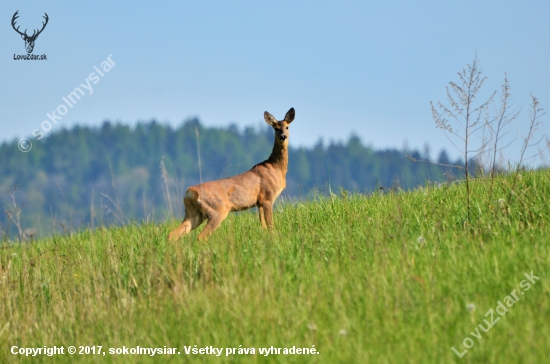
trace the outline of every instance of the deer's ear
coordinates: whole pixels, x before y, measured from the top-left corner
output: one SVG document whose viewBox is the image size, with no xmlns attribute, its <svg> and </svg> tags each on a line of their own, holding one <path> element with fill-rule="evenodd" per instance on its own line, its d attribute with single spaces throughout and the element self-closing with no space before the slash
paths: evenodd
<svg viewBox="0 0 550 364">
<path fill-rule="evenodd" d="M 294 120 L 295 116 L 295 112 L 294 108 L 292 108 L 286 113 L 284 121 L 288 124 L 289 124 Z"/>
<path fill-rule="evenodd" d="M 267 124 L 273 126 L 271 127 L 275 127 L 277 124 L 277 120 L 274 118 L 275 117 L 268 112 L 266 110 L 264 113 L 264 118 Z"/>
</svg>

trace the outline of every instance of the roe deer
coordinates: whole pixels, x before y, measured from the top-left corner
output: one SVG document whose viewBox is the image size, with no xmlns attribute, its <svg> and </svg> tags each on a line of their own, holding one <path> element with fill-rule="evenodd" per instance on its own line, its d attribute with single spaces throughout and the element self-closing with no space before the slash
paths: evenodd
<svg viewBox="0 0 550 364">
<path fill-rule="evenodd" d="M 286 176 L 288 164 L 288 139 L 289 135 L 288 126 L 295 118 L 295 111 L 292 107 L 286 114 L 284 120 L 278 121 L 268 112 L 264 112 L 264 118 L 267 124 L 271 125 L 275 131 L 275 139 L 272 152 L 268 159 L 254 166 L 248 171 L 238 175 L 224 179 L 207 182 L 188 188 L 184 197 L 185 217 L 180 226 L 169 234 L 169 240 L 175 240 L 199 226 L 207 219 L 207 224 L 198 237 L 199 241 L 207 238 L 221 223 L 227 216 L 230 211 L 241 211 L 257 206 L 261 223 L 264 228 L 273 227 L 272 207 L 275 200 L 286 186 Z"/>
</svg>

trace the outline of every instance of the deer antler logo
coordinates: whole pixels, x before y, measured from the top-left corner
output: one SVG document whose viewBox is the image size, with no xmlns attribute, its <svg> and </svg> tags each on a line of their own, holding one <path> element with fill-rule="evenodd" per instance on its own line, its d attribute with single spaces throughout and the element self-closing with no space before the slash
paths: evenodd
<svg viewBox="0 0 550 364">
<path fill-rule="evenodd" d="M 12 18 L 12 26 L 15 31 L 20 34 L 22 38 L 25 42 L 25 46 L 28 54 L 32 53 L 34 48 L 35 42 L 39 34 L 43 31 L 47 24 L 49 19 L 47 13 L 45 13 L 43 25 L 41 30 L 34 30 L 33 34 L 30 37 L 27 33 L 27 30 L 24 32 L 19 31 L 19 25 L 16 29 L 16 20 L 19 16 L 17 10 Z"/>
</svg>

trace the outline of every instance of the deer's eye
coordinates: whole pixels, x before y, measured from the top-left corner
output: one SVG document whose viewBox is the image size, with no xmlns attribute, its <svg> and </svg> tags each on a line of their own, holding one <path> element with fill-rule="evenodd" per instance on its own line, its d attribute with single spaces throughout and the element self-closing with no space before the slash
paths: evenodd
<svg viewBox="0 0 550 364">
<path fill-rule="evenodd" d="M 288 126 L 287 125 L 286 130 L 288 130 Z"/>
</svg>

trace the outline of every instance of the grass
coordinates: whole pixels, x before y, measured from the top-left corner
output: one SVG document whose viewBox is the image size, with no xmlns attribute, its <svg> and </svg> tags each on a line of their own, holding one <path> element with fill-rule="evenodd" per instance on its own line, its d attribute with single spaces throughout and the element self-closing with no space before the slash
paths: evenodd
<svg viewBox="0 0 550 364">
<path fill-rule="evenodd" d="M 545 363 L 550 353 L 550 288 L 548 278 L 550 263 L 550 171 L 525 172 L 516 183 L 511 204 L 506 203 L 512 183 L 510 176 L 497 179 L 492 197 L 488 195 L 490 181 L 479 179 L 472 182 L 472 224 L 467 225 L 464 185 L 427 186 L 411 192 L 397 192 L 367 196 L 348 193 L 291 205 L 279 205 L 275 214 L 275 231 L 262 231 L 256 213 L 231 214 L 207 243 L 196 242 L 196 232 L 173 244 L 164 237 L 178 222 L 160 225 L 148 224 L 85 231 L 68 236 L 56 236 L 29 244 L 3 245 L 0 250 L 0 362 L 119 363 L 179 362 L 217 363 Z M 181 355 L 68 355 L 26 357 L 9 353 L 12 346 L 23 347 L 66 346 L 103 346 L 102 351 L 124 347 L 177 347 Z M 480 339 L 473 336 L 489 310 L 494 309 L 515 289 L 519 299 L 487 333 L 478 328 Z M 185 355 L 184 345 L 202 347 L 255 348 L 255 354 Z M 312 348 L 313 344 L 320 355 L 259 355 L 259 347 Z M 527 292 L 519 285 L 531 271 L 540 278 Z M 473 345 L 461 359 L 451 348 L 463 353 L 465 338 L 471 338 Z"/>
</svg>

